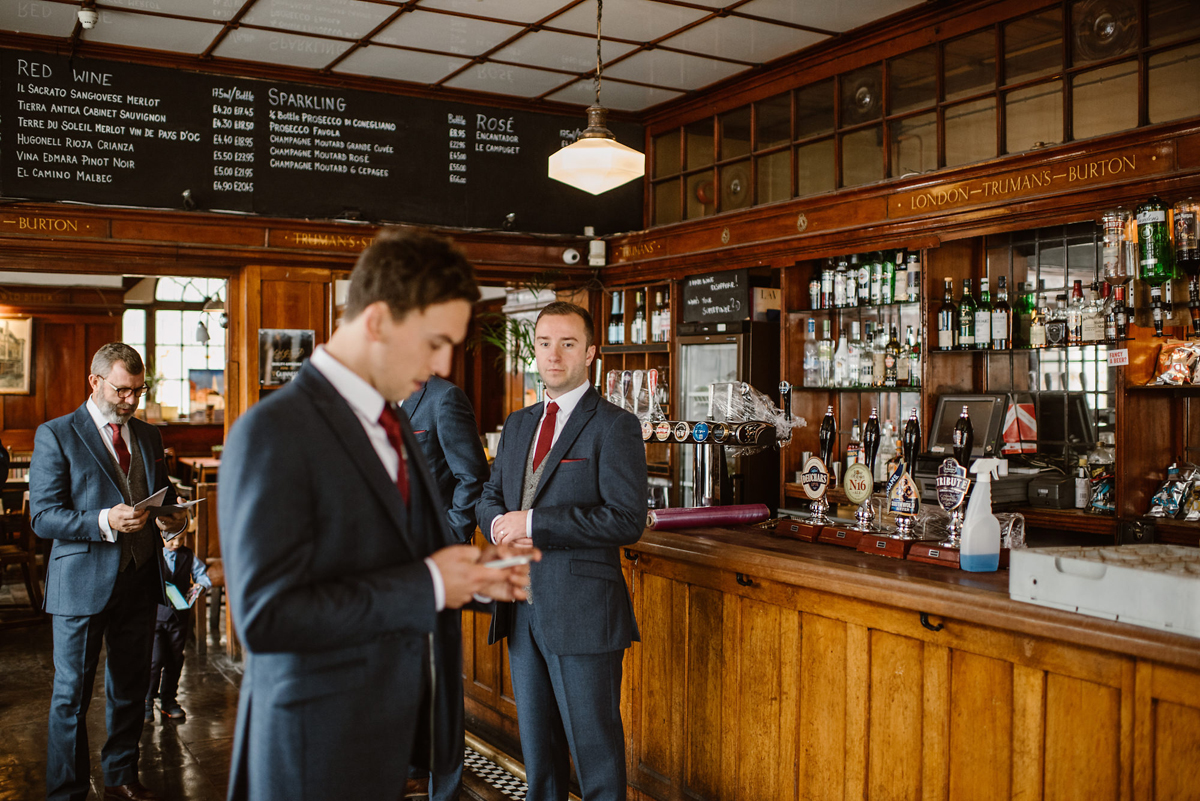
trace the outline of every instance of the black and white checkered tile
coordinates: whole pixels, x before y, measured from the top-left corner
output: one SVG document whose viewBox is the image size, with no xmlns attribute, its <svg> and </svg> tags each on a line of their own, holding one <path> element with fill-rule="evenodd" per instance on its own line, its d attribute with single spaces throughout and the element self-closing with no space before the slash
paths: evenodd
<svg viewBox="0 0 1200 801">
<path fill-rule="evenodd" d="M 509 798 L 519 801 L 524 801 L 526 797 L 527 786 L 522 780 L 490 761 L 469 747 L 466 747 L 464 755 L 464 769 L 473 773 Z"/>
</svg>

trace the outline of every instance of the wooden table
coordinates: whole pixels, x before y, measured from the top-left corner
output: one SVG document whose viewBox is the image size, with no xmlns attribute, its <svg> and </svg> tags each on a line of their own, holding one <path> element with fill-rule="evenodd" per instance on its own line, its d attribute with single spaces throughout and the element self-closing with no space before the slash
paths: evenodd
<svg viewBox="0 0 1200 801">
<path fill-rule="evenodd" d="M 188 467 L 191 472 L 192 483 L 203 483 L 216 481 L 221 459 L 216 457 L 179 457 L 177 462 Z"/>
</svg>

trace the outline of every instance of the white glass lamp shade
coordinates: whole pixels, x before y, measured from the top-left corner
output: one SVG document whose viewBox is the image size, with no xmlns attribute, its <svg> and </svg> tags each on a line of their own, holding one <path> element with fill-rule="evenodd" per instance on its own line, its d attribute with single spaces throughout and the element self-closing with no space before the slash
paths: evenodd
<svg viewBox="0 0 1200 801">
<path fill-rule="evenodd" d="M 603 193 L 645 175 L 645 158 L 644 154 L 610 139 L 590 138 L 581 139 L 551 155 L 548 160 L 549 177 L 595 195 Z"/>
</svg>

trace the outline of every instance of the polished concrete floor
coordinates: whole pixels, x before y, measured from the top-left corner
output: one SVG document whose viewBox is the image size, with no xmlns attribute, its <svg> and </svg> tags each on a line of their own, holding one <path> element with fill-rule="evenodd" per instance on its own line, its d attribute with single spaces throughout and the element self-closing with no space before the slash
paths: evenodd
<svg viewBox="0 0 1200 801">
<path fill-rule="evenodd" d="M 239 665 L 227 659 L 219 642 L 209 646 L 206 657 L 198 655 L 193 643 L 188 643 L 178 699 L 188 716 L 183 723 L 162 722 L 156 709 L 155 723 L 144 728 L 141 743 L 140 771 L 142 783 L 171 801 L 220 801 L 225 798 L 241 673 Z M 0 589 L 0 801 L 23 801 L 44 798 L 47 720 L 52 684 L 51 631 L 48 619 L 30 621 L 31 615 L 20 573 L 12 568 L 2 573 Z M 99 754 L 105 740 L 103 662 L 98 673 L 88 720 L 94 798 L 104 797 Z M 507 801 L 525 796 L 523 790 L 502 792 L 483 773 L 465 771 L 463 799 L 474 801 Z"/>
</svg>

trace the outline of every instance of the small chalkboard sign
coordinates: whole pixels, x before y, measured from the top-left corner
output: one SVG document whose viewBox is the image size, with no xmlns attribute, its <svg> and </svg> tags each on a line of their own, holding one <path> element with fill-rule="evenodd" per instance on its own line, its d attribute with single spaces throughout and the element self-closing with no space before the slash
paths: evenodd
<svg viewBox="0 0 1200 801">
<path fill-rule="evenodd" d="M 750 315 L 750 285 L 748 268 L 689 277 L 685 282 L 683 289 L 683 322 L 728 322 L 748 319 Z"/>
</svg>

